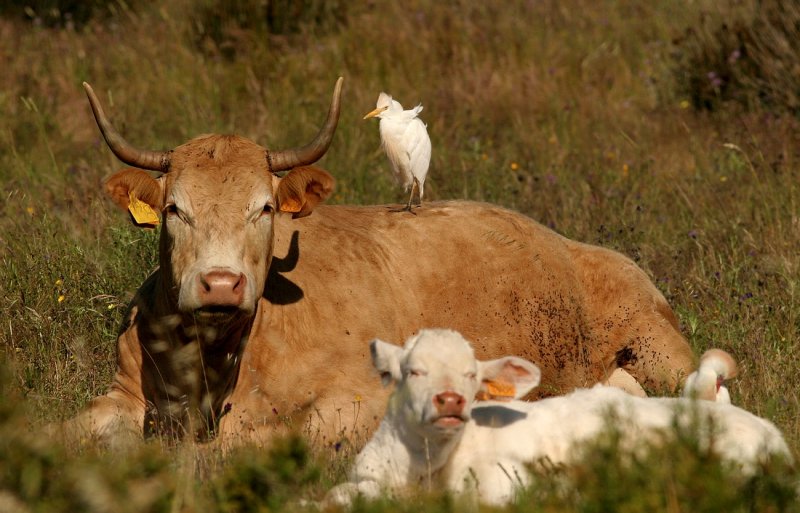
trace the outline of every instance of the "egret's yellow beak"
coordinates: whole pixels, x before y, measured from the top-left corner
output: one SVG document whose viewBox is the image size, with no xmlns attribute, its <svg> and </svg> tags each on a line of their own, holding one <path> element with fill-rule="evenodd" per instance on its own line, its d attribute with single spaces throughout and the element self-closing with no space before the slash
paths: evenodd
<svg viewBox="0 0 800 513">
<path fill-rule="evenodd" d="M 368 113 L 362 118 L 364 119 L 368 119 L 377 116 L 388 108 L 388 106 L 383 106 L 385 107 L 379 107 Z"/>
</svg>

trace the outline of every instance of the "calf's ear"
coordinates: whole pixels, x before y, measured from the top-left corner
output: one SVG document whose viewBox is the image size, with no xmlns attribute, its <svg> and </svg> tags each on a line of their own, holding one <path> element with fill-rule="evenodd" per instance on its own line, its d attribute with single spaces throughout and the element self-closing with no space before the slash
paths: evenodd
<svg viewBox="0 0 800 513">
<path fill-rule="evenodd" d="M 382 385 L 386 386 L 401 379 L 400 360 L 403 350 L 402 348 L 393 344 L 375 338 L 370 344 L 371 355 L 374 366 L 381 376 Z"/>
<path fill-rule="evenodd" d="M 140 226 L 151 227 L 158 224 L 158 215 L 163 205 L 163 178 L 155 179 L 143 170 L 128 168 L 116 173 L 105 181 L 105 192 L 121 209 L 130 211 L 133 224 Z"/>
<path fill-rule="evenodd" d="M 318 203 L 325 201 L 333 191 L 335 182 L 334 178 L 327 172 L 315 166 L 305 166 L 294 168 L 278 182 L 276 192 L 278 211 L 292 213 L 293 218 L 305 217 L 311 213 Z"/>
<path fill-rule="evenodd" d="M 522 398 L 540 383 L 541 372 L 538 367 L 532 363 L 521 358 L 512 356 L 478 363 L 480 382 L 480 390 L 479 394 L 482 398 L 498 400 L 508 400 Z"/>
</svg>

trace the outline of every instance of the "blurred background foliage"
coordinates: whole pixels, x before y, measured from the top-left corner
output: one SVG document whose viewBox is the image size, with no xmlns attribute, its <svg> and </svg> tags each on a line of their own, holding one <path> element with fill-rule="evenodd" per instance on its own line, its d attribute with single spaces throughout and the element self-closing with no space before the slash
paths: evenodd
<svg viewBox="0 0 800 513">
<path fill-rule="evenodd" d="M 309 141 L 323 119 L 336 77 L 345 76 L 342 115 L 333 145 L 321 162 L 338 180 L 332 203 L 368 204 L 404 201 L 379 147 L 378 124 L 361 120 L 384 90 L 409 107 L 421 102 L 434 149 L 425 198 L 486 200 L 521 211 L 566 236 L 622 251 L 645 269 L 679 314 L 682 330 L 698 353 L 713 345 L 731 351 L 741 363 L 742 375 L 731 385 L 734 403 L 777 422 L 795 451 L 800 443 L 798 349 L 798 184 L 799 6 L 778 0 L 709 0 L 646 2 L 631 0 L 509 0 L 501 4 L 475 1 L 169 0 L 89 1 L 43 0 L 0 3 L 0 263 L 0 346 L 3 355 L 0 511 L 269 511 L 299 508 L 288 497 L 319 497 L 326 487 L 341 478 L 355 447 L 342 451 L 306 447 L 297 439 L 269 451 L 227 458 L 195 447 L 174 447 L 154 441 L 124 454 L 60 447 L 36 432 L 43 424 L 69 417 L 107 386 L 114 371 L 115 337 L 126 302 L 157 264 L 156 233 L 134 229 L 102 194 L 102 179 L 122 167 L 101 141 L 80 82 L 93 84 L 117 128 L 136 146 L 165 150 L 207 132 L 238 133 L 274 149 Z M 570 477 L 580 493 L 563 495 L 557 481 L 542 480 L 519 509 L 595 511 L 597 504 L 614 504 L 625 491 L 629 506 L 675 512 L 675 490 L 681 490 L 678 509 L 715 510 L 700 498 L 707 490 L 727 510 L 781 511 L 797 507 L 785 500 L 787 472 L 767 470 L 762 481 L 723 490 L 729 476 L 689 461 L 664 468 L 648 487 L 640 484 L 646 467 L 622 467 L 602 448 Z M 358 508 L 453 511 L 459 505 L 441 496 Z M 604 465 L 612 465 L 619 487 L 597 478 Z"/>
</svg>

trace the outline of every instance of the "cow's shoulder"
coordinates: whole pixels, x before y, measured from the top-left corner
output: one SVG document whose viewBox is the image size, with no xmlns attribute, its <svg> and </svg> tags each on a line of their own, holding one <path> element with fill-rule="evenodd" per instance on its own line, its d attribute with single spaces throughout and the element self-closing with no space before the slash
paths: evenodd
<svg viewBox="0 0 800 513">
<path fill-rule="evenodd" d="M 158 300 L 157 288 L 161 270 L 157 269 L 151 273 L 137 290 L 128 304 L 119 331 L 119 335 L 131 329 L 135 325 L 143 322 L 145 318 L 148 318 L 156 315 Z"/>
</svg>

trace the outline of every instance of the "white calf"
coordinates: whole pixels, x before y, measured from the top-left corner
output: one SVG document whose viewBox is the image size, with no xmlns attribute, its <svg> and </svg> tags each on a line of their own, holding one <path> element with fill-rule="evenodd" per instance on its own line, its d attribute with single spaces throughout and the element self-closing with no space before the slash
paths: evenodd
<svg viewBox="0 0 800 513">
<path fill-rule="evenodd" d="M 683 392 L 683 396 L 731 404 L 729 392 L 723 384 L 725 380 L 733 378 L 739 373 L 736 362 L 730 354 L 722 350 L 716 349 L 711 349 L 702 354 L 698 369 L 687 377 Z"/>
<path fill-rule="evenodd" d="M 617 427 L 625 439 L 633 443 L 645 436 L 670 429 L 676 417 L 683 426 L 698 418 L 717 429 L 712 438 L 706 428 L 701 442 L 728 460 L 741 463 L 745 472 L 752 471 L 755 464 L 776 453 L 790 459 L 790 453 L 780 432 L 769 422 L 728 404 L 679 398 L 638 398 L 612 387 L 599 386 L 579 390 L 569 395 L 532 402 L 514 400 L 473 403 L 478 392 L 494 397 L 519 398 L 538 384 L 540 372 L 536 366 L 520 358 L 510 357 L 484 362 L 477 361 L 469 344 L 459 333 L 447 330 L 423 330 L 401 347 L 376 340 L 371 343 L 372 359 L 385 384 L 393 381 L 396 385 L 379 429 L 357 457 L 348 482 L 333 488 L 326 499 L 328 503 L 349 504 L 358 493 L 370 499 L 384 493 L 400 492 L 412 485 L 422 485 L 457 492 L 476 492 L 481 502 L 500 505 L 512 501 L 518 488 L 529 483 L 528 465 L 545 459 L 554 464 L 570 462 L 579 443 L 592 439 L 606 428 L 610 411 L 615 410 L 620 421 Z"/>
</svg>

